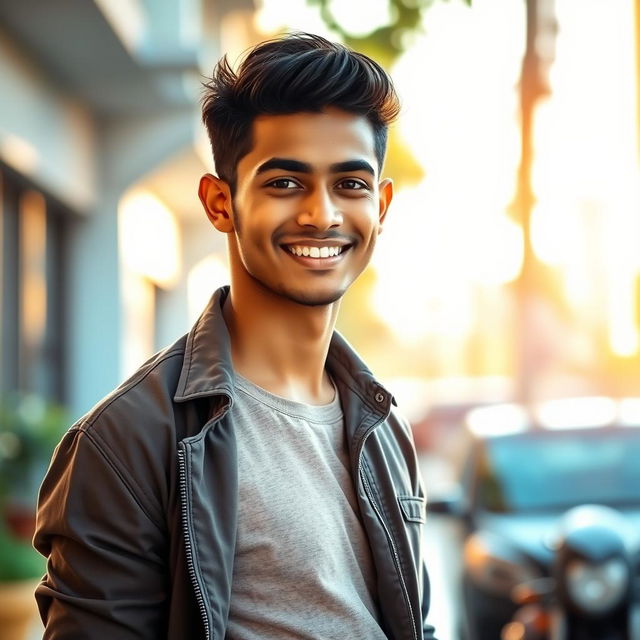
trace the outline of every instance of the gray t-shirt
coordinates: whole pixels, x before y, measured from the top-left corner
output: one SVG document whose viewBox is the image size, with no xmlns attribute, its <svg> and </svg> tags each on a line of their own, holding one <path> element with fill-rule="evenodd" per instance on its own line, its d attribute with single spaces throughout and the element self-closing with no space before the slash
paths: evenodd
<svg viewBox="0 0 640 640">
<path fill-rule="evenodd" d="M 387 638 L 380 626 L 375 584 L 376 578 L 367 538 L 361 523 L 349 467 L 343 417 L 337 392 L 333 403 L 321 406 L 310 406 L 275 396 L 238 375 L 236 386 L 237 399 L 231 410 L 238 446 L 239 492 L 239 517 L 227 640 L 351 639 L 382 640 Z"/>
</svg>

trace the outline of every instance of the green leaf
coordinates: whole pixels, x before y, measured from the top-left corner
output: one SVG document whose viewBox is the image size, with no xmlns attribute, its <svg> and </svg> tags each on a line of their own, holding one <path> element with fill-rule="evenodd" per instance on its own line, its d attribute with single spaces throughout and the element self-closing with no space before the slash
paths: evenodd
<svg viewBox="0 0 640 640">
<path fill-rule="evenodd" d="M 14 537 L 7 529 L 4 523 L 0 523 L 0 582 L 18 581 L 42 576 L 45 571 L 45 559 L 33 548 L 29 542 Z"/>
</svg>

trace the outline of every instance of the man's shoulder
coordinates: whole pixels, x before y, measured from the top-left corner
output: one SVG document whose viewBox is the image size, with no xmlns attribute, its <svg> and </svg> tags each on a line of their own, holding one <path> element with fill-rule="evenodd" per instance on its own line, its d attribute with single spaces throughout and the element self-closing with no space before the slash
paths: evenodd
<svg viewBox="0 0 640 640">
<path fill-rule="evenodd" d="M 101 400 L 72 426 L 97 438 L 107 437 L 110 433 L 133 437 L 137 432 L 156 431 L 173 424 L 173 397 L 177 388 L 184 359 L 186 340 L 186 335 L 168 347 L 156 353 L 143 364 L 127 379 Z"/>
<path fill-rule="evenodd" d="M 412 431 L 410 424 L 400 411 L 393 406 L 384 423 L 375 433 L 377 442 L 385 453 L 384 458 L 387 462 L 387 472 L 393 476 L 397 494 L 416 496 L 422 496 L 420 473 Z"/>
<path fill-rule="evenodd" d="M 411 449 L 414 449 L 412 430 L 408 421 L 397 407 L 392 406 L 387 417 L 384 422 L 386 428 L 381 431 L 385 433 L 389 439 L 403 447 L 407 446 Z"/>
<path fill-rule="evenodd" d="M 151 521 L 162 527 L 168 491 L 167 484 L 170 478 L 170 462 L 174 459 L 179 435 L 178 425 L 181 420 L 177 414 L 173 400 L 184 358 L 185 336 L 171 346 L 155 354 L 124 382 L 99 402 L 67 431 L 56 449 L 44 485 L 52 492 L 54 486 L 60 486 L 59 495 L 75 495 L 82 509 L 89 495 L 130 495 Z M 100 487 L 100 491 L 84 490 L 83 484 Z"/>
</svg>

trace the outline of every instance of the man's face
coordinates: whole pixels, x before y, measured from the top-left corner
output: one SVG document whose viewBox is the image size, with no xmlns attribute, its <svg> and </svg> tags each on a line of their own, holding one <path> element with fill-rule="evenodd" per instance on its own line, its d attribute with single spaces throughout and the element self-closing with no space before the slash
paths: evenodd
<svg viewBox="0 0 640 640">
<path fill-rule="evenodd" d="M 254 121 L 252 150 L 240 160 L 237 169 L 237 188 L 232 204 L 234 232 L 231 236 L 231 260 L 239 262 L 231 268 L 242 268 L 259 285 L 291 301 L 306 305 L 326 305 L 338 300 L 368 264 L 392 193 L 390 180 L 379 183 L 372 127 L 366 118 L 334 109 L 319 113 L 261 116 Z"/>
</svg>

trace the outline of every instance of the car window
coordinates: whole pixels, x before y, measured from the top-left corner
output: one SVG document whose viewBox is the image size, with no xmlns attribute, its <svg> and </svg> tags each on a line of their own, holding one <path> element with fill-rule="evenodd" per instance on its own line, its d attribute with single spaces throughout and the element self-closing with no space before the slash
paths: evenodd
<svg viewBox="0 0 640 640">
<path fill-rule="evenodd" d="M 477 468 L 477 503 L 480 508 L 490 511 L 503 512 L 568 508 L 575 505 L 593 502 L 615 506 L 640 504 L 640 430 L 610 430 L 563 432 L 536 432 L 486 440 L 482 449 Z"/>
</svg>

